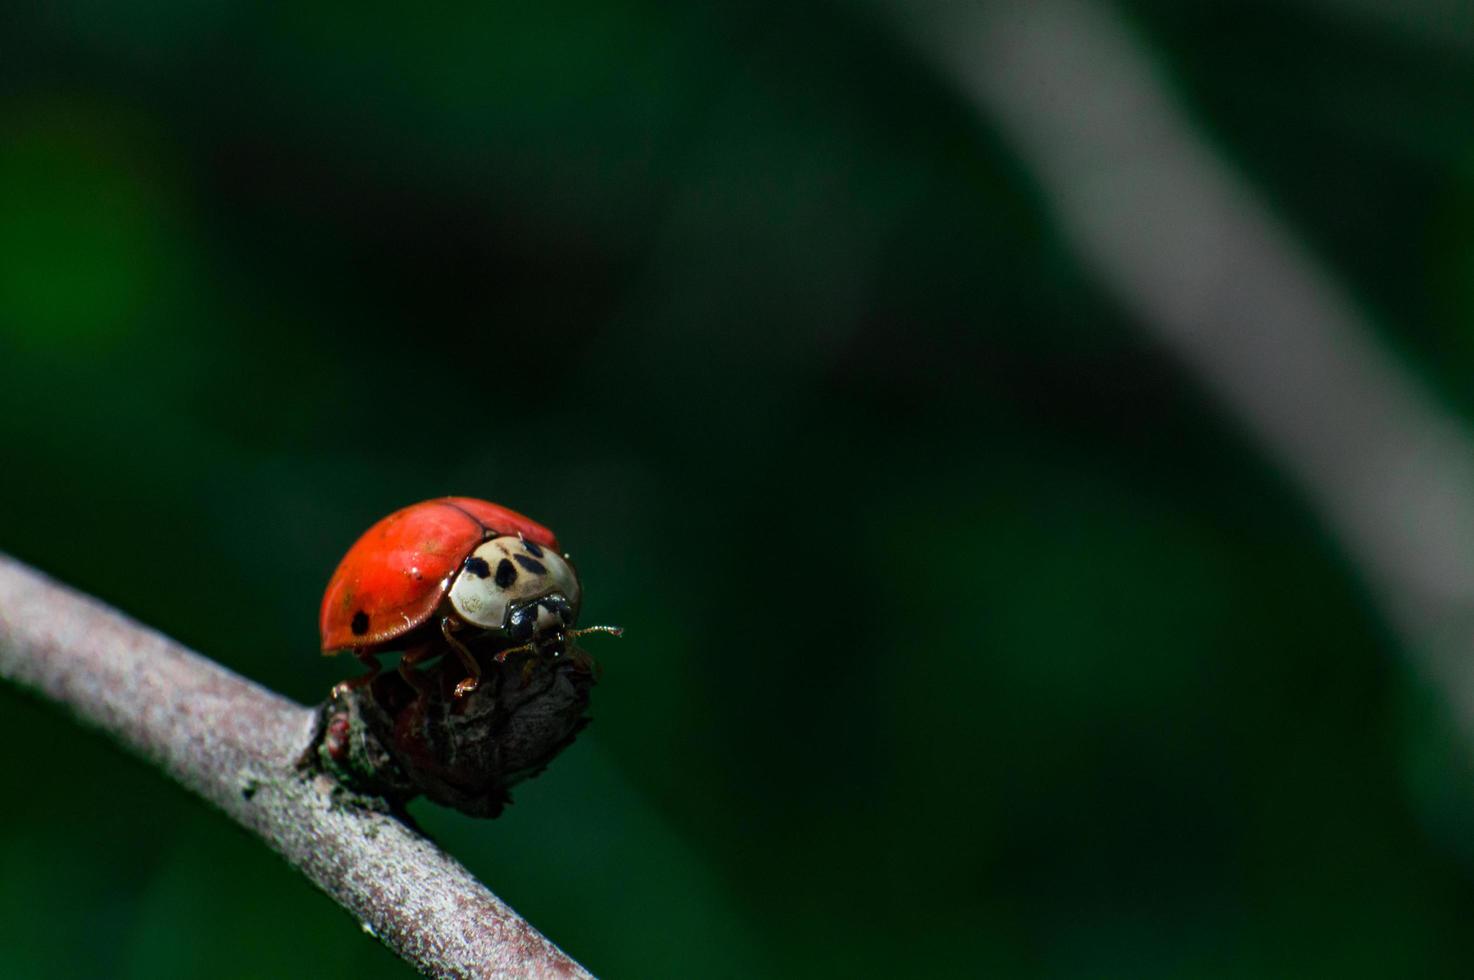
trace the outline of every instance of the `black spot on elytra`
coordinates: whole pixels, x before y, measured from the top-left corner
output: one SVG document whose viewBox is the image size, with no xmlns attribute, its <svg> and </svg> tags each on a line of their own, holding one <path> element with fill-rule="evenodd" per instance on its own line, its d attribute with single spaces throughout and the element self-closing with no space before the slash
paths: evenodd
<svg viewBox="0 0 1474 980">
<path fill-rule="evenodd" d="M 535 559 L 520 554 L 513 556 L 515 561 L 526 570 L 535 574 L 545 574 L 547 571 L 547 567 Z"/>
<path fill-rule="evenodd" d="M 350 628 L 353 634 L 359 636 L 363 635 L 368 632 L 369 624 L 369 617 L 365 611 L 359 610 L 353 616 L 350 623 Z"/>
<path fill-rule="evenodd" d="M 525 540 L 522 542 L 526 551 L 535 557 L 539 558 L 543 557 L 543 550 L 534 542 Z"/>
<path fill-rule="evenodd" d="M 491 570 L 489 564 L 482 558 L 473 555 L 466 558 L 464 564 L 465 569 L 479 578 L 488 578 L 491 574 Z"/>
<path fill-rule="evenodd" d="M 516 580 L 517 576 L 517 572 L 514 566 L 506 559 L 502 559 L 499 563 L 496 570 L 495 579 L 496 584 L 502 588 L 509 588 Z"/>
</svg>

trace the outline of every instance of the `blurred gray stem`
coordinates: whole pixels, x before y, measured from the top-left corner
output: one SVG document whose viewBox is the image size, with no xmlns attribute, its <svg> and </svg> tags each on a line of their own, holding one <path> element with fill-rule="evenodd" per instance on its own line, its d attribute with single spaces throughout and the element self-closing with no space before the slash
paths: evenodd
<svg viewBox="0 0 1474 980">
<path fill-rule="evenodd" d="M 1446 695 L 1466 733 L 1474 733 L 1474 441 L 1384 349 L 1350 297 L 1274 217 L 1270 210 L 1197 134 L 1142 46 L 1107 4 L 1070 0 L 1020 0 L 983 3 L 948 2 L 894 5 L 896 13 L 978 109 L 995 121 L 1033 172 L 1056 219 L 1084 263 L 1141 325 L 1196 373 L 1293 478 L 1365 576 L 1419 668 Z"/>
<path fill-rule="evenodd" d="M 588 973 L 482 885 L 458 862 L 398 820 L 343 793 L 330 778 L 295 766 L 313 736 L 316 712 L 259 687 L 94 600 L 59 585 L 14 560 L 0 554 L 0 676 L 66 707 L 82 722 L 105 731 L 253 832 L 355 917 L 362 926 L 427 976 L 449 978 L 532 977 L 588 977 Z"/>
</svg>

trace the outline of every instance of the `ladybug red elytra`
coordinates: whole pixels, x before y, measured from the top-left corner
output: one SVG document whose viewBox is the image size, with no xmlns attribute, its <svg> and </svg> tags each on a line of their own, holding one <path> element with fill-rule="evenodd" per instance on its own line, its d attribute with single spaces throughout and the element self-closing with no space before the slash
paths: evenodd
<svg viewBox="0 0 1474 980">
<path fill-rule="evenodd" d="M 414 665 L 448 650 L 457 654 L 469 675 L 454 688 L 457 698 L 473 692 L 479 683 L 482 668 L 467 643 L 494 646 L 498 663 L 509 654 L 523 650 L 561 655 L 571 637 L 590 632 L 620 633 L 617 627 L 599 626 L 573 630 L 582 597 L 577 573 L 548 528 L 504 506 L 469 497 L 444 497 L 418 503 L 390 514 L 369 528 L 347 552 L 327 585 L 320 612 L 321 646 L 326 655 L 349 650 L 373 671 L 353 684 L 368 682 L 380 671 L 376 654 L 393 649 L 405 650 L 398 670 L 417 689 Z"/>
</svg>

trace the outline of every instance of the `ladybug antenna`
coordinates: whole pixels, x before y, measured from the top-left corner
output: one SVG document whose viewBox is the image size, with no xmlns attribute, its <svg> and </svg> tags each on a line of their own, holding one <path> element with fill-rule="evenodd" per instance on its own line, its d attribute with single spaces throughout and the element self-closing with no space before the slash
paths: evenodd
<svg viewBox="0 0 1474 980">
<path fill-rule="evenodd" d="M 566 635 L 570 637 L 575 637 L 593 633 L 602 633 L 618 637 L 623 635 L 624 629 L 618 626 L 604 625 L 596 625 L 568 631 Z"/>
<path fill-rule="evenodd" d="M 602 633 L 621 637 L 624 631 L 622 627 L 607 625 L 595 625 L 573 630 L 564 631 L 563 636 L 571 638 L 593 633 Z M 537 641 L 533 640 L 519 645 L 501 650 L 494 655 L 493 659 L 499 663 L 503 663 L 510 655 L 524 652 L 537 653 Z"/>
</svg>

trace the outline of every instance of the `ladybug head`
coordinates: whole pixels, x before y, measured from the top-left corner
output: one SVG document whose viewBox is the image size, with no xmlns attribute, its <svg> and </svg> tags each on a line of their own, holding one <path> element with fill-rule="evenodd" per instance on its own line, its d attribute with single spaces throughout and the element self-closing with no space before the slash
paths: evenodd
<svg viewBox="0 0 1474 980">
<path fill-rule="evenodd" d="M 564 633 L 576 622 L 581 594 L 577 573 L 564 556 L 518 536 L 496 537 L 482 543 L 464 560 L 448 591 L 448 599 L 457 616 L 468 624 L 501 634 L 516 643 L 530 642 L 541 633 Z"/>
</svg>

